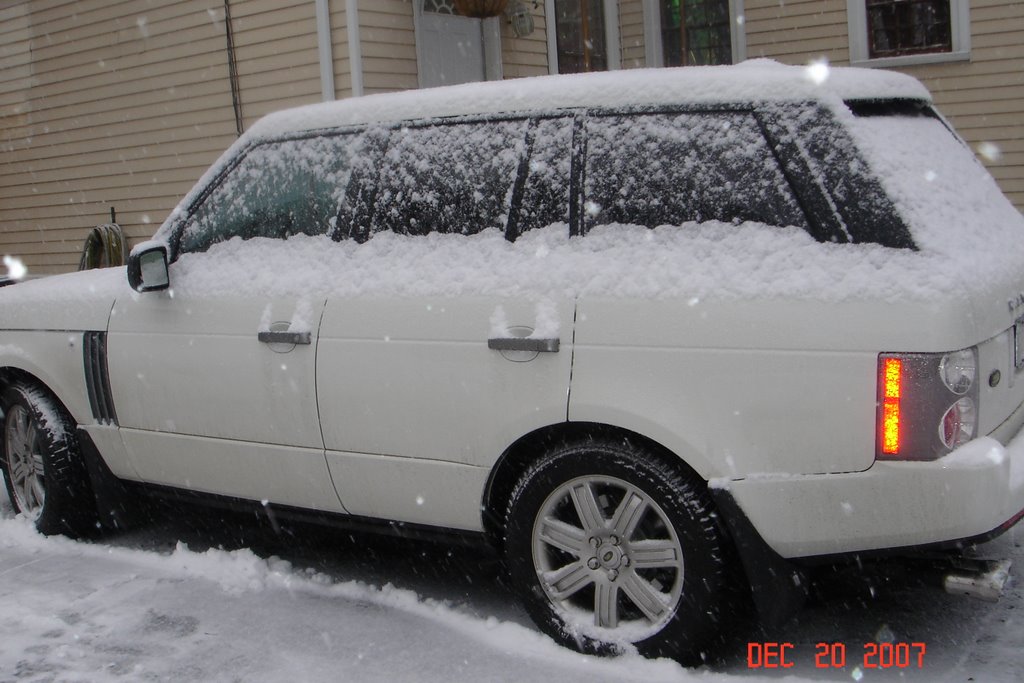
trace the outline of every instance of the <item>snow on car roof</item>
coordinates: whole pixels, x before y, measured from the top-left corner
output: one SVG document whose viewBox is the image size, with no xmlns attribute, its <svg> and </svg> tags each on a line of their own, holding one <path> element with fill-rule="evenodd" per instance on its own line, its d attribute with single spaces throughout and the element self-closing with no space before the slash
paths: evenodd
<svg viewBox="0 0 1024 683">
<path fill-rule="evenodd" d="M 208 170 L 170 215 L 157 235 L 165 236 L 172 222 L 198 198 L 198 192 L 218 175 L 243 150 L 258 141 L 309 131 L 372 123 L 452 116 L 496 114 L 506 112 L 568 109 L 582 107 L 621 107 L 679 103 L 720 104 L 765 101 L 794 101 L 819 100 L 839 107 L 844 100 L 932 99 L 926 88 L 914 78 L 897 72 L 847 67 L 833 68 L 822 62 L 806 66 L 791 66 L 767 59 L 753 59 L 734 66 L 721 66 L 639 69 L 514 79 L 370 95 L 286 109 L 264 116 L 234 142 Z"/>
<path fill-rule="evenodd" d="M 929 93 L 916 79 L 895 72 L 844 67 L 831 68 L 823 63 L 801 68 L 763 59 L 745 62 L 741 65 L 627 70 L 571 75 L 547 76 L 374 95 L 306 106 L 269 114 L 254 125 L 243 138 L 266 138 L 302 131 L 361 124 L 423 118 L 522 111 L 553 110 L 580 107 L 608 107 L 681 103 L 737 103 L 759 101 L 910 99 L 931 101 Z"/>
</svg>

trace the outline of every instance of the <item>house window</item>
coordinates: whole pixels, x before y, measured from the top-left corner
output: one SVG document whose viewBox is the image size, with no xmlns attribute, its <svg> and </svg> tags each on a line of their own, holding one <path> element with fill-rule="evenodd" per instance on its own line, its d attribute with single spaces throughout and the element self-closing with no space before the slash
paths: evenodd
<svg viewBox="0 0 1024 683">
<path fill-rule="evenodd" d="M 729 0 L 661 0 L 660 5 L 663 64 L 667 66 L 711 65 L 732 63 L 732 48 Z"/>
<path fill-rule="evenodd" d="M 592 71 L 603 71 L 608 69 L 608 55 L 605 26 L 604 4 L 602 0 L 555 0 L 554 5 L 555 11 L 558 73 L 576 73 Z"/>
<path fill-rule="evenodd" d="M 948 0 L 867 0 L 868 38 L 869 57 L 874 58 L 937 52 L 948 52 L 952 51 L 950 8 Z"/>
<path fill-rule="evenodd" d="M 968 0 L 847 0 L 851 62 L 855 64 L 878 66 L 896 66 L 970 59 L 970 28 Z"/>
</svg>

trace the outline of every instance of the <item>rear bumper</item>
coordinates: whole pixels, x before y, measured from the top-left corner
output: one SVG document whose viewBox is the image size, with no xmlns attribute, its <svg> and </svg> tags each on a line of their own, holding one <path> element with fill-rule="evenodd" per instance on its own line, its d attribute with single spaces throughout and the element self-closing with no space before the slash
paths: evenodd
<svg viewBox="0 0 1024 683">
<path fill-rule="evenodd" d="M 978 438 L 936 462 L 877 462 L 864 472 L 822 475 L 773 475 L 730 481 L 714 481 L 713 486 L 727 489 L 765 542 L 782 557 L 793 558 L 934 544 L 990 536 L 993 531 L 1004 530 L 1020 519 L 1024 508 L 1024 432 L 1020 429 L 1024 408 L 988 437 Z"/>
</svg>

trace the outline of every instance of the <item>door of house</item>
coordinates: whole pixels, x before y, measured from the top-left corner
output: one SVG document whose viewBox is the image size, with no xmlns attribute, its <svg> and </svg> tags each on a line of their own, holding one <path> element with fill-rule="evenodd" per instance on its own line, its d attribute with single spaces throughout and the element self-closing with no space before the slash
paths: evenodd
<svg viewBox="0 0 1024 683">
<path fill-rule="evenodd" d="M 486 80 L 481 20 L 457 15 L 452 0 L 423 0 L 417 39 L 419 43 L 419 74 L 421 88 Z"/>
</svg>

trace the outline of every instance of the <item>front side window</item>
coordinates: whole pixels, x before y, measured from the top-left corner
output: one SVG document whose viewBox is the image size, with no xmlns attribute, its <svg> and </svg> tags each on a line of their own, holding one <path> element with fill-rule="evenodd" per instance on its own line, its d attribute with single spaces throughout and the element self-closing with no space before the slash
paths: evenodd
<svg viewBox="0 0 1024 683">
<path fill-rule="evenodd" d="M 267 143 L 252 149 L 213 189 L 188 218 L 181 233 L 179 253 L 206 251 L 213 244 L 237 237 L 248 239 L 256 237 L 283 238 L 300 234 L 311 235 L 328 234 L 336 223 L 344 203 L 353 158 L 358 157 L 362 139 L 357 134 Z"/>
<path fill-rule="evenodd" d="M 661 0 L 660 4 L 663 62 L 665 66 L 714 65 L 732 63 L 732 45 L 729 0 Z"/>
<path fill-rule="evenodd" d="M 629 224 L 650 227 L 714 221 L 737 224 L 748 221 L 778 226 L 806 226 L 806 220 L 753 115 L 741 112 L 691 112 L 591 118 L 587 126 L 587 157 L 585 169 L 584 230 L 603 224 Z"/>
<path fill-rule="evenodd" d="M 555 13 L 558 72 L 563 74 L 606 70 L 608 66 L 608 57 L 605 32 L 605 21 L 603 0 L 554 0 Z"/>
<path fill-rule="evenodd" d="M 947 52 L 952 51 L 950 7 L 949 0 L 867 0 L 868 37 L 869 57 L 874 58 L 899 56 L 935 52 Z"/>
</svg>

